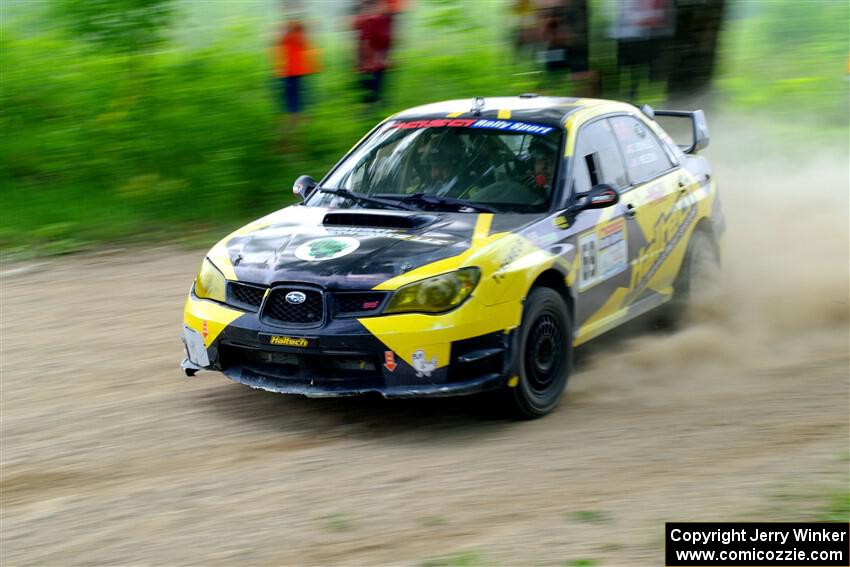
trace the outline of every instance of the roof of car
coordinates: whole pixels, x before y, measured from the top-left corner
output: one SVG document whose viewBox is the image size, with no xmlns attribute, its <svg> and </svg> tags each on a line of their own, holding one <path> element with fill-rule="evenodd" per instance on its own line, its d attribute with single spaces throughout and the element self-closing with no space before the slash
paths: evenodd
<svg viewBox="0 0 850 567">
<path fill-rule="evenodd" d="M 623 103 L 601 99 L 541 96 L 532 94 L 510 97 L 482 97 L 483 105 L 476 111 L 474 99 L 459 99 L 428 104 L 415 107 L 397 113 L 391 118 L 396 119 L 474 118 L 525 121 L 554 126 L 560 126 L 568 115 L 583 108 L 604 104 L 618 105 Z"/>
</svg>

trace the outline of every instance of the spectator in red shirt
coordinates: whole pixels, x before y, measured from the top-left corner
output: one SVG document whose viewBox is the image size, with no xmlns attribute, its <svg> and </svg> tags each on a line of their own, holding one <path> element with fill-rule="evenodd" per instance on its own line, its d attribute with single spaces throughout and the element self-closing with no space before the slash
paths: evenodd
<svg viewBox="0 0 850 567">
<path fill-rule="evenodd" d="M 386 3 L 380 0 L 363 0 L 353 23 L 354 30 L 357 35 L 358 46 L 357 55 L 357 71 L 361 78 L 361 83 L 366 91 L 365 102 L 376 102 L 381 99 L 383 90 L 385 73 L 389 66 L 389 53 L 392 42 L 392 16 Z"/>
</svg>

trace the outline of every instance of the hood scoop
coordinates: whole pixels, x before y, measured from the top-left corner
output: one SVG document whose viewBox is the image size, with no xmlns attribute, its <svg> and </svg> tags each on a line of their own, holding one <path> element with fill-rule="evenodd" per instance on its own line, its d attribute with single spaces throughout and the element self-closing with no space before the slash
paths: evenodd
<svg viewBox="0 0 850 567">
<path fill-rule="evenodd" d="M 439 217 L 431 215 L 417 214 L 380 213 L 372 212 L 368 213 L 354 212 L 329 212 L 324 216 L 323 225 L 328 226 L 403 229 L 420 229 L 437 221 Z"/>
</svg>

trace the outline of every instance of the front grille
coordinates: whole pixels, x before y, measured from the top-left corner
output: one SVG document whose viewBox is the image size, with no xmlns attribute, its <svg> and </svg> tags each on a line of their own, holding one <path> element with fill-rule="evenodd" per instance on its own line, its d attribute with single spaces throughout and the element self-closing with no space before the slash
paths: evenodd
<svg viewBox="0 0 850 567">
<path fill-rule="evenodd" d="M 342 315 L 369 314 L 375 314 L 379 312 L 388 293 L 384 292 L 355 292 L 351 293 L 338 293 L 334 294 L 337 314 Z"/>
<path fill-rule="evenodd" d="M 263 310 L 263 318 L 270 323 L 288 326 L 310 327 L 320 325 L 324 318 L 324 307 L 323 294 L 319 291 L 307 288 L 285 287 L 271 289 Z M 286 297 L 289 292 L 301 292 L 306 296 L 305 302 L 294 304 L 287 301 Z"/>
<path fill-rule="evenodd" d="M 232 305 L 256 312 L 259 308 L 266 290 L 266 288 L 241 283 L 229 282 L 227 288 L 227 303 Z"/>
</svg>

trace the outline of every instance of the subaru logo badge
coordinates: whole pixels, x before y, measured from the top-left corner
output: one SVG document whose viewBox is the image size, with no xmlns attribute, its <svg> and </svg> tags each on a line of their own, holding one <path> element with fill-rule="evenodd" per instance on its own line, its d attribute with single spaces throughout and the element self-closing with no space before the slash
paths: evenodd
<svg viewBox="0 0 850 567">
<path fill-rule="evenodd" d="M 286 294 L 285 298 L 288 303 L 293 304 L 299 304 L 304 303 L 306 299 L 306 296 L 303 292 L 293 291 Z"/>
</svg>

